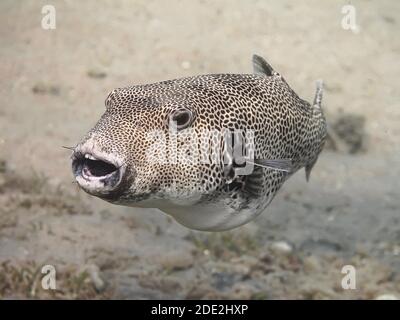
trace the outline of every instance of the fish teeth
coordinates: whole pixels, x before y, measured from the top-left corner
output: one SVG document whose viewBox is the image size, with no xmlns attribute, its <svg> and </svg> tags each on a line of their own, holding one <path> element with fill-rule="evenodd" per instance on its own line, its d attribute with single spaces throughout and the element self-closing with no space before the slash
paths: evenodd
<svg viewBox="0 0 400 320">
<path fill-rule="evenodd" d="M 94 160 L 98 160 L 90 154 L 86 154 L 83 156 L 87 159 Z"/>
</svg>

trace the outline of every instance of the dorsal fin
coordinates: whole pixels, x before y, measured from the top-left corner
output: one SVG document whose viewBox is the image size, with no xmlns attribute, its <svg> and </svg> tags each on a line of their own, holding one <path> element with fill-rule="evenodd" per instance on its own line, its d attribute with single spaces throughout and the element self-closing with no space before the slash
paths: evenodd
<svg viewBox="0 0 400 320">
<path fill-rule="evenodd" d="M 270 76 L 274 75 L 275 73 L 274 69 L 261 57 L 257 55 L 254 54 L 252 58 L 253 65 L 253 69 L 254 73 L 259 74 Z"/>
</svg>

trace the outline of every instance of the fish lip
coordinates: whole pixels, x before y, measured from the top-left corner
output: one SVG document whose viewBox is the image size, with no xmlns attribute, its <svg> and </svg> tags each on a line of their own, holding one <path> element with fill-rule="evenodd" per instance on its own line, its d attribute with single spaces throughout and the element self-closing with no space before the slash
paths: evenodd
<svg viewBox="0 0 400 320">
<path fill-rule="evenodd" d="M 92 195 L 105 198 L 115 194 L 115 193 L 121 185 L 126 172 L 126 165 L 120 161 L 111 156 L 90 151 L 80 150 L 75 150 L 72 156 L 72 170 L 76 181 L 81 188 L 86 192 Z"/>
</svg>

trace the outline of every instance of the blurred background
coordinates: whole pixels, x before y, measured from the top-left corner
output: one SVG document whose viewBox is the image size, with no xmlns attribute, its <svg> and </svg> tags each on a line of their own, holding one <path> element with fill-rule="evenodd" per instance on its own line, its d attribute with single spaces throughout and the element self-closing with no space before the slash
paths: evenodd
<svg viewBox="0 0 400 320">
<path fill-rule="evenodd" d="M 341 13 L 348 1 L 150 1 L 0 1 L 0 7 L 0 93 L 3 98 L 0 108 L 0 298 L 113 298 L 136 299 L 168 298 L 319 299 L 353 299 L 400 298 L 400 217 L 399 166 L 400 108 L 399 104 L 400 46 L 400 1 L 352 1 L 357 26 L 352 30 L 342 26 L 342 22 L 348 12 Z M 313 99 L 316 79 L 323 79 L 326 86 L 323 103 L 330 130 L 330 138 L 313 171 L 310 182 L 306 184 L 304 172 L 299 172 L 286 183 L 266 211 L 253 222 L 232 231 L 217 233 L 196 232 L 179 225 L 158 210 L 117 207 L 85 194 L 74 185 L 70 165 L 70 152 L 61 146 L 73 146 L 93 125 L 104 111 L 104 99 L 113 88 L 209 73 L 252 73 L 251 58 L 253 52 L 263 56 L 288 82 L 301 97 L 309 101 Z M 49 263 L 57 269 L 57 290 L 43 290 L 41 286 L 41 268 Z M 43 5 L 53 5 L 56 11 L 56 29 L 42 29 Z M 342 284 L 344 265 L 354 266 L 356 273 L 356 289 L 344 290 Z"/>
</svg>

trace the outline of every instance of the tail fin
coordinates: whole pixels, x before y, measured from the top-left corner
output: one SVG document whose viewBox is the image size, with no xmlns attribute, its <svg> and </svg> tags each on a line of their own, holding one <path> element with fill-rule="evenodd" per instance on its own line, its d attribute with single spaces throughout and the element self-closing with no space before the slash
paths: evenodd
<svg viewBox="0 0 400 320">
<path fill-rule="evenodd" d="M 322 113 L 322 109 L 321 105 L 323 94 L 323 81 L 321 80 L 317 80 L 316 83 L 316 90 L 314 99 L 313 104 L 313 111 L 316 113 Z"/>
<path fill-rule="evenodd" d="M 319 79 L 316 83 L 316 90 L 314 99 L 312 107 L 313 117 L 323 117 L 322 108 L 321 106 L 323 94 L 323 81 Z M 318 157 L 318 153 L 317 156 L 309 163 L 305 166 L 305 168 L 306 180 L 309 181 L 311 171 L 313 167 L 317 161 Z M 322 141 L 325 138 L 321 138 Z M 322 144 L 323 146 L 323 141 Z M 322 150 L 322 145 L 321 148 Z"/>
</svg>

